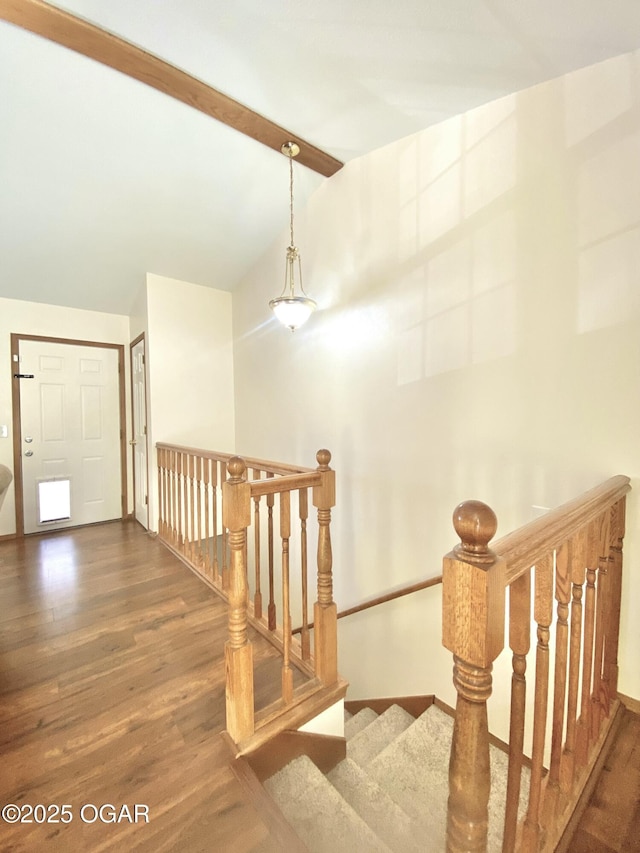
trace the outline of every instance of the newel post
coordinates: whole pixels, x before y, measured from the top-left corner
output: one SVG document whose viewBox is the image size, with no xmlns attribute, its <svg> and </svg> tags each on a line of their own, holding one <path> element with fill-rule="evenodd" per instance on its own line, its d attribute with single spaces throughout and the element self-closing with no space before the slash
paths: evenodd
<svg viewBox="0 0 640 853">
<path fill-rule="evenodd" d="M 226 466 L 231 477 L 222 484 L 223 510 L 223 525 L 229 530 L 230 560 L 230 571 L 228 595 L 229 611 L 229 638 L 225 645 L 226 685 L 226 726 L 231 737 L 237 744 L 254 733 L 254 698 L 252 646 L 248 639 L 248 623 L 247 619 L 248 591 L 246 556 L 246 530 L 251 520 L 251 505 L 250 486 L 245 479 L 246 465 L 240 457 L 233 457 Z"/>
<path fill-rule="evenodd" d="M 316 676 L 326 685 L 333 685 L 338 679 L 337 658 L 337 609 L 333 597 L 332 568 L 332 555 L 330 531 L 331 509 L 335 504 L 335 472 L 328 466 L 332 456 L 328 450 L 323 449 L 318 451 L 316 458 L 319 464 L 317 470 L 321 476 L 321 484 L 313 487 L 313 503 L 318 511 L 317 592 L 318 598 L 314 607 L 314 652 Z"/>
<path fill-rule="evenodd" d="M 461 541 L 443 560 L 443 645 L 454 654 L 453 680 L 458 695 L 449 770 L 449 792 L 447 826 L 447 853 L 478 853 L 486 851 L 490 784 L 489 739 L 487 716 L 487 702 L 492 690 L 492 665 L 504 645 L 505 585 L 505 564 L 487 547 L 497 528 L 496 516 L 488 506 L 478 501 L 467 501 L 456 508 L 453 517 L 454 527 Z"/>
</svg>

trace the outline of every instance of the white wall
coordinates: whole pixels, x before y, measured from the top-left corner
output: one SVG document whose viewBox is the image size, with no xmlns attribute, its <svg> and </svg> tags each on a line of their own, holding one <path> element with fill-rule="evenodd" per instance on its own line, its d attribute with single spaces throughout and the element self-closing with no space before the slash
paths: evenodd
<svg viewBox="0 0 640 853">
<path fill-rule="evenodd" d="M 142 334 L 148 334 L 148 318 L 147 295 L 147 287 L 146 283 L 140 288 L 135 298 L 129 315 L 130 335 L 131 341 L 135 340 Z"/>
<path fill-rule="evenodd" d="M 146 294 L 147 312 L 147 355 L 150 467 L 150 525 L 156 530 L 157 485 L 155 443 L 162 442 L 233 453 L 235 444 L 231 294 L 213 289 L 148 273 Z"/>
<path fill-rule="evenodd" d="M 640 63 L 638 54 L 626 55 L 490 104 L 354 161 L 321 186 L 306 211 L 296 211 L 296 240 L 301 252 L 306 289 L 320 304 L 307 326 L 292 334 L 271 320 L 266 302 L 281 290 L 286 236 L 259 263 L 234 296 L 237 447 L 258 456 L 311 464 L 318 447 L 331 449 L 340 487 L 333 528 L 336 600 L 342 608 L 390 588 L 440 572 L 442 555 L 455 543 L 450 514 L 459 500 L 483 499 L 497 511 L 500 536 L 534 516 L 533 506 L 553 507 L 617 472 L 631 475 L 635 491 L 629 501 L 620 664 L 620 691 L 640 698 L 640 670 L 637 659 L 640 612 L 640 539 L 637 522 L 640 467 Z M 428 650 L 398 656 L 397 666 L 409 673 Z M 401 648 L 402 619 L 386 622 L 393 647 Z M 428 677 L 411 692 L 432 692 Z"/>
<path fill-rule="evenodd" d="M 93 341 L 124 345 L 127 349 L 129 340 L 129 322 L 126 316 L 108 314 L 37 303 L 0 298 L 0 424 L 8 426 L 8 436 L 0 439 L 0 463 L 13 470 L 12 394 L 10 334 L 14 333 Z M 14 479 L 0 507 L 0 536 L 14 534 L 16 529 L 15 522 L 15 506 Z M 130 432 L 130 395 L 128 377 L 126 373 L 126 430 Z M 125 348 L 125 362 L 128 356 Z"/>
</svg>

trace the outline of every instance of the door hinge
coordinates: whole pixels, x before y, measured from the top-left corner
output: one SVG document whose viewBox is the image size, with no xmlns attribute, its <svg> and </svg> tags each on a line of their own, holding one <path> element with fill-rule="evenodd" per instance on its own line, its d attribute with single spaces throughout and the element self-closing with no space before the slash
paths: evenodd
<svg viewBox="0 0 640 853">
<path fill-rule="evenodd" d="M 145 496 L 145 505 L 148 505 L 148 496 Z"/>
</svg>

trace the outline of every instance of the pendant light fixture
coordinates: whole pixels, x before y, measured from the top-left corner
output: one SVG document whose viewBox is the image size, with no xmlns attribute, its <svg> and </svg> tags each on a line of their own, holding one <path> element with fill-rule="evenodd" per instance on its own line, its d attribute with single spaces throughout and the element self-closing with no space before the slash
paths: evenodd
<svg viewBox="0 0 640 853">
<path fill-rule="evenodd" d="M 308 319 L 317 306 L 315 301 L 305 294 L 302 284 L 302 272 L 299 252 L 294 243 L 293 181 L 293 158 L 299 154 L 299 146 L 294 142 L 289 141 L 283 144 L 281 148 L 282 153 L 289 158 L 290 212 L 290 244 L 286 251 L 285 281 L 283 290 L 280 296 L 271 300 L 269 305 L 280 322 L 293 331 L 303 325 Z M 295 281 L 296 267 L 299 284 L 300 294 L 296 295 Z"/>
</svg>

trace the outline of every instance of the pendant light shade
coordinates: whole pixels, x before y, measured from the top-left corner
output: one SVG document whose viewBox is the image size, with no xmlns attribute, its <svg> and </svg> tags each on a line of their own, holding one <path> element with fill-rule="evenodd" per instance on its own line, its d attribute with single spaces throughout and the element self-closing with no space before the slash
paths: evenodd
<svg viewBox="0 0 640 853">
<path fill-rule="evenodd" d="M 281 149 L 282 153 L 289 157 L 290 187 L 290 244 L 286 252 L 285 279 L 282 294 L 278 297 L 271 300 L 269 305 L 280 322 L 293 331 L 305 323 L 316 308 L 316 302 L 305 294 L 302 284 L 302 276 L 300 256 L 294 242 L 293 224 L 294 220 L 293 207 L 293 159 L 299 152 L 299 146 L 293 142 L 286 142 Z M 300 293 L 296 294 L 296 275 L 297 275 Z"/>
</svg>

